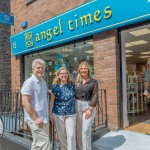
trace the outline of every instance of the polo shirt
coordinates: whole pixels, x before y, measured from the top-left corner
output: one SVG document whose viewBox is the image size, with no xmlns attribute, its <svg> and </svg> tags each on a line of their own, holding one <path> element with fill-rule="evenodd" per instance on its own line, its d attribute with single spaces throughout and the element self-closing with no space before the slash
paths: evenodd
<svg viewBox="0 0 150 150">
<path fill-rule="evenodd" d="M 48 88 L 46 83 L 45 80 L 41 79 L 42 80 L 38 80 L 35 75 L 32 75 L 30 78 L 25 81 L 22 87 L 21 92 L 22 95 L 27 95 L 31 96 L 31 104 L 32 106 L 35 110 L 38 116 L 42 119 L 44 123 L 47 123 L 48 121 L 48 93 L 47 95 L 48 91 Z M 29 114 L 27 113 L 25 109 L 24 110 L 24 117 L 25 121 L 29 121 L 27 120 L 33 121 Z"/>
</svg>

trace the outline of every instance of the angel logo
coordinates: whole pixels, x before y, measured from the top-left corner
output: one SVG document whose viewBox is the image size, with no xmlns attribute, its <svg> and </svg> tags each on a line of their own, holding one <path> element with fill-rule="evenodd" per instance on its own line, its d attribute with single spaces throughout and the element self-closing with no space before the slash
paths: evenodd
<svg viewBox="0 0 150 150">
<path fill-rule="evenodd" d="M 28 48 L 33 46 L 34 44 L 33 43 L 32 32 L 29 32 L 25 34 L 25 39 L 26 45 Z"/>
</svg>

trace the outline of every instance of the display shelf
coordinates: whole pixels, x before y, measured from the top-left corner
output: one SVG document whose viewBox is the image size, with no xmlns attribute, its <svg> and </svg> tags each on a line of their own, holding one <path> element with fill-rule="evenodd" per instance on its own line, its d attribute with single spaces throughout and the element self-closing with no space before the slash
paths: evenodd
<svg viewBox="0 0 150 150">
<path fill-rule="evenodd" d="M 139 97 L 138 93 L 139 95 L 138 90 L 138 77 L 136 76 L 128 76 L 128 85 L 127 83 L 128 87 L 127 92 L 128 106 L 127 104 L 128 108 L 128 113 L 130 113 L 134 115 L 136 113 L 138 113 L 138 115 L 140 111 L 139 108 Z"/>
<path fill-rule="evenodd" d="M 147 111 L 147 101 L 146 96 L 145 98 L 143 94 L 144 90 L 144 79 L 143 75 L 139 74 L 141 75 L 128 76 L 128 85 L 127 83 L 128 87 L 127 92 L 128 106 L 127 104 L 128 109 L 128 113 L 137 114 L 135 113 L 139 114 L 141 112 Z"/>
<path fill-rule="evenodd" d="M 139 76 L 138 74 L 138 91 L 139 95 L 140 107 L 142 113 L 145 111 L 147 111 L 147 101 L 145 96 L 143 95 L 144 91 L 144 74 L 140 74 Z"/>
</svg>

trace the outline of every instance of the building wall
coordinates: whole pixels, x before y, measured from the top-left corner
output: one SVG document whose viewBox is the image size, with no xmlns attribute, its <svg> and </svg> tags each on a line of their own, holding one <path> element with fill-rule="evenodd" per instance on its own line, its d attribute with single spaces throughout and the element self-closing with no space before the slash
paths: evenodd
<svg viewBox="0 0 150 150">
<path fill-rule="evenodd" d="M 0 90 L 10 90 L 11 86 L 11 66 L 10 59 L 11 61 L 11 56 L 10 39 L 9 41 L 10 37 L 10 26 L 3 24 L 0 23 Z M 8 0 L 1 0 L 0 3 L 0 12 L 3 13 L 10 14 L 10 1 Z"/>
<path fill-rule="evenodd" d="M 118 41 L 117 40 L 117 32 L 118 31 L 115 30 L 106 32 L 94 35 L 94 60 L 95 74 L 95 78 L 98 79 L 99 83 L 99 88 L 102 89 L 106 89 L 107 95 L 107 104 L 108 122 L 108 126 L 112 129 L 118 129 L 119 127 L 119 115 L 118 88 L 118 78 L 117 73 L 118 75 L 117 64 L 117 50 L 116 46 Z M 55 3 L 50 0 L 38 0 L 34 2 L 27 6 L 25 5 L 25 1 L 20 0 L 14 1 L 16 0 L 11 0 L 11 12 L 14 14 L 15 18 L 15 23 L 14 27 L 15 29 L 14 31 L 12 27 L 11 34 L 19 33 L 20 32 L 24 30 L 21 28 L 21 24 L 24 20 L 28 21 L 28 28 L 36 25 L 44 21 L 53 17 L 82 4 L 87 1 L 83 0 L 56 0 Z M 16 90 L 21 88 L 23 82 L 22 77 L 22 61 L 21 57 L 12 57 L 11 61 L 12 65 L 12 90 Z"/>
<path fill-rule="evenodd" d="M 52 1 L 54 0 L 37 0 L 33 2 L 27 6 L 26 6 L 25 2 L 28 0 L 10 0 L 11 6 L 11 13 L 15 14 L 14 15 L 14 21 L 15 19 L 14 27 L 11 28 L 11 35 L 13 35 L 22 31 L 21 24 L 23 21 L 27 21 L 28 23 L 28 28 L 29 28 L 38 24 L 44 21 L 63 13 L 88 1 L 89 0 L 55 0 L 55 2 Z M 21 75 L 22 69 L 22 64 L 21 57 L 18 57 L 16 58 L 12 56 L 11 60 L 11 64 L 13 64 L 11 68 L 12 90 L 19 90 L 21 87 L 23 82 L 22 79 L 22 73 Z M 17 69 L 21 67 L 21 71 Z"/>
<path fill-rule="evenodd" d="M 94 59 L 95 77 L 99 83 L 99 88 L 102 89 L 106 89 L 107 108 L 108 122 L 108 127 L 113 130 L 114 129 L 118 129 L 120 125 L 119 122 L 119 113 L 120 115 L 119 109 L 119 105 L 118 90 L 119 92 L 118 85 L 118 70 L 117 65 L 118 61 L 117 46 L 118 41 L 116 40 L 118 39 L 117 34 L 117 30 L 111 30 L 113 31 L 108 31 L 94 35 Z"/>
</svg>

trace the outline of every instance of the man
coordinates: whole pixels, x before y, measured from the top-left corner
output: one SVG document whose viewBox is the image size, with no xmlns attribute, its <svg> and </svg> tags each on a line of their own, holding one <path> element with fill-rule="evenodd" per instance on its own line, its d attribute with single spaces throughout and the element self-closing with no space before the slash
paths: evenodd
<svg viewBox="0 0 150 150">
<path fill-rule="evenodd" d="M 49 137 L 47 129 L 48 129 L 48 102 L 47 97 L 48 89 L 45 80 L 42 78 L 45 72 L 45 62 L 41 59 L 35 59 L 32 64 L 32 71 L 33 73 L 31 77 L 25 81 L 21 90 L 22 98 L 22 104 L 24 108 L 25 117 L 25 121 L 26 121 L 28 125 L 31 129 L 32 134 L 33 138 L 32 146 L 31 150 L 50 150 L 52 149 L 50 143 Z"/>
<path fill-rule="evenodd" d="M 147 95 L 145 96 L 150 97 L 150 60 L 148 60 L 147 63 L 147 71 L 145 72 L 144 79 L 144 95 Z"/>
</svg>

